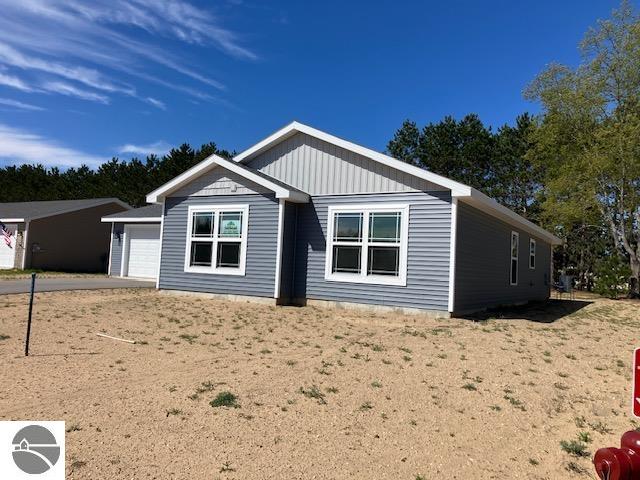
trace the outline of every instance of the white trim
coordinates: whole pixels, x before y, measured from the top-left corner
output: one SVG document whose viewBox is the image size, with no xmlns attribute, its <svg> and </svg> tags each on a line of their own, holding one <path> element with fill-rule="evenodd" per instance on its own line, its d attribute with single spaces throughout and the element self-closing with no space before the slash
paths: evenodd
<svg viewBox="0 0 640 480">
<path fill-rule="evenodd" d="M 185 249 L 184 272 L 193 273 L 198 273 L 241 276 L 245 275 L 248 233 L 249 204 L 238 205 L 212 204 L 210 205 L 193 205 L 188 207 L 188 216 Z M 221 241 L 217 231 L 220 213 L 242 211 L 242 227 L 240 241 L 240 263 L 238 268 L 230 267 L 216 267 L 217 253 L 217 245 Z M 203 238 L 199 241 L 211 241 L 212 245 L 212 264 L 210 267 L 200 266 L 191 266 L 190 262 L 191 242 L 199 237 L 192 237 L 193 215 L 196 212 L 214 212 L 214 236 L 210 238 Z M 231 241 L 237 242 L 237 239 Z"/>
<path fill-rule="evenodd" d="M 519 232 L 515 231 L 511 231 L 510 237 L 509 248 L 509 259 L 510 257 L 509 266 L 509 278 L 510 286 L 518 286 L 519 276 Z M 512 277 L 512 264 L 515 259 L 516 263 L 516 278 L 514 284 Z M 516 257 L 513 256 L 513 241 L 514 235 L 516 238 Z"/>
<path fill-rule="evenodd" d="M 23 237 L 23 256 L 21 264 L 21 268 L 23 271 L 26 267 L 26 259 L 28 251 L 28 235 L 30 222 L 28 221 L 26 222 L 25 223 L 25 227 Z"/>
<path fill-rule="evenodd" d="M 122 238 L 122 248 L 120 272 L 120 277 L 124 277 L 125 265 L 125 258 L 128 262 L 127 240 L 127 225 L 125 225 L 123 229 Z"/>
<path fill-rule="evenodd" d="M 529 245 L 528 263 L 530 271 L 531 270 L 535 270 L 536 269 L 537 257 L 537 244 L 536 239 L 532 238 L 530 238 Z M 533 266 L 531 266 L 531 261 L 533 258 Z M 532 245 L 533 247 L 533 253 L 532 250 Z"/>
<path fill-rule="evenodd" d="M 282 264 L 283 232 L 284 234 L 284 224 L 285 200 L 281 198 L 279 202 L 278 219 L 277 248 L 276 256 L 275 277 L 274 298 L 277 299 L 280 297 L 280 284 Z"/>
<path fill-rule="evenodd" d="M 452 197 L 451 208 L 450 248 L 449 279 L 448 312 L 454 312 L 455 294 L 455 280 L 456 258 L 457 234 L 457 222 L 458 198 Z"/>
<path fill-rule="evenodd" d="M 161 264 L 162 259 L 163 241 L 164 221 L 165 203 L 165 199 L 163 199 L 162 204 L 162 213 L 160 219 L 160 240 L 158 260 L 158 265 L 156 283 L 156 289 L 159 289 L 160 278 Z"/>
<path fill-rule="evenodd" d="M 161 223 L 161 217 L 116 217 L 112 218 L 106 217 L 102 217 L 101 220 L 102 223 Z"/>
<path fill-rule="evenodd" d="M 114 225 L 113 223 L 111 224 L 110 235 L 109 258 L 107 275 L 110 276 L 111 274 L 112 257 L 113 253 L 113 241 Z"/>
<path fill-rule="evenodd" d="M 306 134 L 366 157 L 385 165 L 442 186 L 459 195 L 470 195 L 470 187 L 424 169 L 412 165 L 376 151 L 353 143 L 306 125 L 294 121 L 253 146 L 234 157 L 234 161 L 244 163 L 259 154 L 276 144 L 298 132 Z"/>
<path fill-rule="evenodd" d="M 352 205 L 328 205 L 327 226 L 327 238 L 325 254 L 325 280 L 339 282 L 385 285 L 406 286 L 408 248 L 409 204 L 382 204 Z M 397 212 L 401 212 L 401 216 L 399 252 L 399 269 L 397 277 L 381 275 L 367 275 L 368 251 L 369 241 L 368 236 L 369 214 L 381 212 Z M 332 273 L 334 214 L 339 212 L 346 212 L 363 213 L 362 242 L 357 245 L 361 247 L 361 274 Z"/>
<path fill-rule="evenodd" d="M 239 166 L 236 162 L 225 159 L 217 155 L 213 154 L 208 157 L 204 160 L 147 195 L 146 199 L 148 203 L 157 203 L 164 197 L 183 186 L 187 184 L 199 176 L 218 166 L 228 170 L 248 180 L 264 187 L 275 193 L 277 198 L 284 198 L 294 202 L 306 202 L 310 199 L 308 194 L 296 190 L 288 189 L 243 167 Z"/>
<path fill-rule="evenodd" d="M 0 218 L 0 222 L 7 223 L 21 223 L 25 222 L 25 219 L 23 218 Z"/>
</svg>

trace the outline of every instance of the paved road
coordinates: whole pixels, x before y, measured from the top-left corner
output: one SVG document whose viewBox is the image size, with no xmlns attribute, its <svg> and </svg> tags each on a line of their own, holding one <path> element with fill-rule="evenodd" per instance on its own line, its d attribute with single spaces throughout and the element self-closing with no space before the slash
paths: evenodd
<svg viewBox="0 0 640 480">
<path fill-rule="evenodd" d="M 36 292 L 72 290 L 115 289 L 120 288 L 155 288 L 155 281 L 143 281 L 117 278 L 99 277 L 79 277 L 77 278 L 48 278 L 36 279 Z M 27 293 L 30 291 L 30 279 L 21 279 L 19 280 L 0 280 L 0 295 L 6 294 Z"/>
</svg>

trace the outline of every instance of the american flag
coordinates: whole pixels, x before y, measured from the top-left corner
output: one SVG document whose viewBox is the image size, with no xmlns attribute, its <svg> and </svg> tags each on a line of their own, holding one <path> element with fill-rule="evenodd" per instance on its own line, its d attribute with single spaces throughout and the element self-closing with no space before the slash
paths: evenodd
<svg viewBox="0 0 640 480">
<path fill-rule="evenodd" d="M 12 233 L 7 227 L 4 223 L 0 222 L 0 227 L 5 242 L 11 249 L 11 239 Z"/>
</svg>

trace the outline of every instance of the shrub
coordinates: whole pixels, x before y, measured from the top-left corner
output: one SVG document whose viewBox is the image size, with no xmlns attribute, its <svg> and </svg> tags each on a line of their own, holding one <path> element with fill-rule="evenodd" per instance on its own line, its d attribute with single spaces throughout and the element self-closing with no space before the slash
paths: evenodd
<svg viewBox="0 0 640 480">
<path fill-rule="evenodd" d="M 224 391 L 219 393 L 209 404 L 213 407 L 228 407 L 239 408 L 239 404 L 238 404 L 236 395 L 228 391 Z"/>
<path fill-rule="evenodd" d="M 630 267 L 621 256 L 617 254 L 613 254 L 598 261 L 595 270 L 595 284 L 594 291 L 599 294 L 616 300 L 620 294 L 624 295 L 628 290 L 628 281 L 631 274 Z"/>
</svg>

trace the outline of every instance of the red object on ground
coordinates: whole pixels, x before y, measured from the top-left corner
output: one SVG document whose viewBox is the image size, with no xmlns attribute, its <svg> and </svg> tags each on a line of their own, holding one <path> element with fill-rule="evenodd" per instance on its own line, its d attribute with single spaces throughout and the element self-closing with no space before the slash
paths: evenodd
<svg viewBox="0 0 640 480">
<path fill-rule="evenodd" d="M 594 458 L 594 464 L 599 478 L 603 480 L 636 480 L 640 479 L 640 432 L 636 431 L 629 431 L 624 434 L 621 439 L 621 448 L 604 448 L 597 451 Z"/>
<path fill-rule="evenodd" d="M 633 373 L 633 382 L 634 380 L 632 401 L 633 402 L 632 411 L 634 416 L 640 418 L 640 348 L 636 348 L 634 352 Z"/>
</svg>

